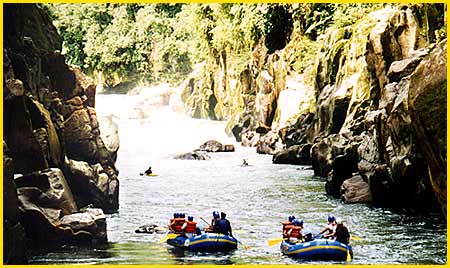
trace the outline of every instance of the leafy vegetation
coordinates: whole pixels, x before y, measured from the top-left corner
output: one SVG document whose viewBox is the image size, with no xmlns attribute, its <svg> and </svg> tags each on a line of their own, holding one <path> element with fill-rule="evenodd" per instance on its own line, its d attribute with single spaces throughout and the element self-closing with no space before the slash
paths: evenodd
<svg viewBox="0 0 450 268">
<path fill-rule="evenodd" d="M 63 49 L 69 63 L 77 65 L 90 74 L 101 72 L 108 86 L 113 86 L 120 83 L 141 81 L 148 83 L 168 82 L 172 84 L 180 83 L 192 70 L 194 65 L 203 61 L 218 64 L 225 59 L 236 73 L 249 66 L 253 49 L 260 41 L 264 41 L 269 53 L 282 48 L 289 44 L 293 52 L 291 65 L 294 71 L 301 72 L 311 63 L 317 48 L 316 39 L 331 27 L 343 27 L 351 25 L 368 13 L 387 4 L 334 4 L 328 3 L 261 4 L 167 4 L 43 4 L 54 20 L 54 23 L 64 40 Z"/>
</svg>

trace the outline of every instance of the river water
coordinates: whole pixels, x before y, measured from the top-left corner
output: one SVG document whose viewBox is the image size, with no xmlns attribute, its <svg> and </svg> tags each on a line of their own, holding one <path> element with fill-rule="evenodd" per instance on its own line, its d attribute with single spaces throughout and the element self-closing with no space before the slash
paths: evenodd
<svg viewBox="0 0 450 268">
<path fill-rule="evenodd" d="M 57 251 L 36 253 L 31 259 L 32 264 L 254 264 L 298 264 L 303 262 L 281 255 L 278 245 L 269 247 L 267 240 L 280 237 L 281 222 L 292 214 L 304 220 L 306 229 L 319 231 L 326 223 L 327 215 L 332 214 L 342 217 L 354 238 L 351 242 L 354 253 L 352 264 L 441 264 L 447 263 L 446 222 L 438 215 L 416 216 L 402 215 L 360 204 L 344 205 L 339 200 L 328 197 L 324 191 L 325 180 L 314 176 L 309 166 L 275 165 L 271 163 L 271 156 L 256 154 L 254 148 L 242 147 L 224 133 L 225 122 L 194 119 L 172 111 L 170 106 L 158 106 L 147 113 L 144 119 L 133 116 L 137 100 L 125 95 L 98 95 L 97 100 L 97 114 L 102 115 L 113 114 L 114 122 L 118 123 L 121 144 L 116 165 L 120 172 L 120 208 L 118 213 L 107 215 L 107 224 L 109 245 L 104 249 L 66 248 Z M 194 217 L 199 224 L 205 225 L 199 217 L 209 221 L 213 210 L 225 211 L 232 224 L 234 234 L 247 249 L 242 246 L 230 254 L 197 254 L 175 250 L 164 243 L 158 243 L 165 234 L 139 234 L 134 231 L 143 224 L 154 224 L 166 226 L 173 212 L 183 212 Z M 235 145 L 236 152 L 211 154 L 211 161 L 173 160 L 175 154 L 191 151 L 209 139 Z M 150 165 L 158 177 L 143 177 L 138 175 Z M 249 166 L 240 166 L 244 157 L 249 162 Z"/>
</svg>

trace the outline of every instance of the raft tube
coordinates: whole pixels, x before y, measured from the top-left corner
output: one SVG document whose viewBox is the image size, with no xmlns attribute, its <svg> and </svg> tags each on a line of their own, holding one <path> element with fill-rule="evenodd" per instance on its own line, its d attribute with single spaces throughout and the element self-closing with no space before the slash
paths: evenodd
<svg viewBox="0 0 450 268">
<path fill-rule="evenodd" d="M 222 234 L 214 233 L 203 233 L 205 234 L 195 236 L 191 238 L 187 238 L 187 237 L 181 234 L 175 238 L 166 240 L 168 244 L 176 247 L 185 249 L 190 251 L 199 252 L 228 252 L 233 250 L 237 248 L 237 240 L 233 237 Z"/>
<path fill-rule="evenodd" d="M 352 247 L 336 241 L 327 239 L 317 239 L 307 242 L 294 244 L 287 241 L 283 241 L 280 246 L 282 253 L 291 257 L 295 258 L 311 260 L 324 260 L 345 261 L 347 258 L 347 254 L 353 255 L 352 251 Z"/>
</svg>

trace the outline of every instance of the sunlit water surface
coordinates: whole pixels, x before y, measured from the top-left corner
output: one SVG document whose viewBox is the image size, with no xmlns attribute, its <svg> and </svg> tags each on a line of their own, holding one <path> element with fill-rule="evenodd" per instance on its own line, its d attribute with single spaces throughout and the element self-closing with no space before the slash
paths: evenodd
<svg viewBox="0 0 450 268">
<path fill-rule="evenodd" d="M 192 119 L 182 114 L 173 112 L 169 106 L 159 107 L 151 110 L 145 119 L 130 119 L 130 107 L 136 104 L 136 99 L 125 95 L 98 95 L 97 100 L 97 114 L 102 115 L 112 114 L 119 127 L 121 145 L 116 165 L 120 172 L 120 208 L 118 213 L 107 216 L 107 222 L 109 245 L 104 249 L 67 248 L 52 252 L 38 253 L 31 259 L 31 263 L 133 264 L 298 264 L 302 262 L 282 255 L 278 246 L 268 247 L 267 240 L 280 237 L 280 222 L 292 214 L 303 219 L 308 230 L 319 230 L 325 225 L 327 214 L 334 214 L 344 218 L 352 234 L 360 239 L 351 241 L 354 252 L 353 264 L 446 264 L 446 224 L 438 215 L 424 217 L 399 215 L 380 209 L 374 209 L 364 205 L 344 205 L 338 200 L 326 196 L 324 192 L 324 180 L 313 176 L 313 172 L 308 166 L 276 165 L 271 163 L 272 156 L 256 154 L 255 149 L 242 147 L 224 133 L 225 122 Z M 236 236 L 242 244 L 249 245 L 249 250 L 241 246 L 231 254 L 198 254 L 176 250 L 164 243 L 158 243 L 165 234 L 139 234 L 134 232 L 138 227 L 148 223 L 166 226 L 169 219 L 174 212 L 184 212 L 195 217 L 199 224 L 205 225 L 199 217 L 210 220 L 212 210 L 225 211 L 228 215 Z M 173 160 L 175 154 L 191 151 L 209 139 L 235 145 L 236 152 L 211 154 L 211 161 Z M 151 165 L 158 177 L 143 177 L 138 175 Z M 244 157 L 251 166 L 240 166 Z"/>
</svg>

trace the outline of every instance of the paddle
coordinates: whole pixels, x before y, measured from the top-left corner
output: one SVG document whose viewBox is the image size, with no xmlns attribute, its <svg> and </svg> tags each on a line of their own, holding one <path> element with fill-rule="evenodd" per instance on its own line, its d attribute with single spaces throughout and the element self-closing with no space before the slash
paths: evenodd
<svg viewBox="0 0 450 268">
<path fill-rule="evenodd" d="M 268 240 L 268 244 L 269 246 L 273 246 L 280 243 L 284 240 L 286 239 L 284 238 L 273 238 L 275 239 L 270 239 Z"/>
<path fill-rule="evenodd" d="M 159 244 L 160 243 L 166 242 L 169 239 L 173 239 L 179 236 L 181 234 L 170 233 L 168 234 L 166 234 L 168 235 L 164 237 L 159 240 Z"/>
<path fill-rule="evenodd" d="M 246 250 L 250 249 L 251 247 L 242 243 L 240 240 L 235 237 L 234 237 L 238 243 L 242 245 L 242 247 Z"/>
<path fill-rule="evenodd" d="M 362 240 L 362 238 L 354 235 L 353 235 L 349 238 L 356 241 L 358 241 Z"/>
</svg>

